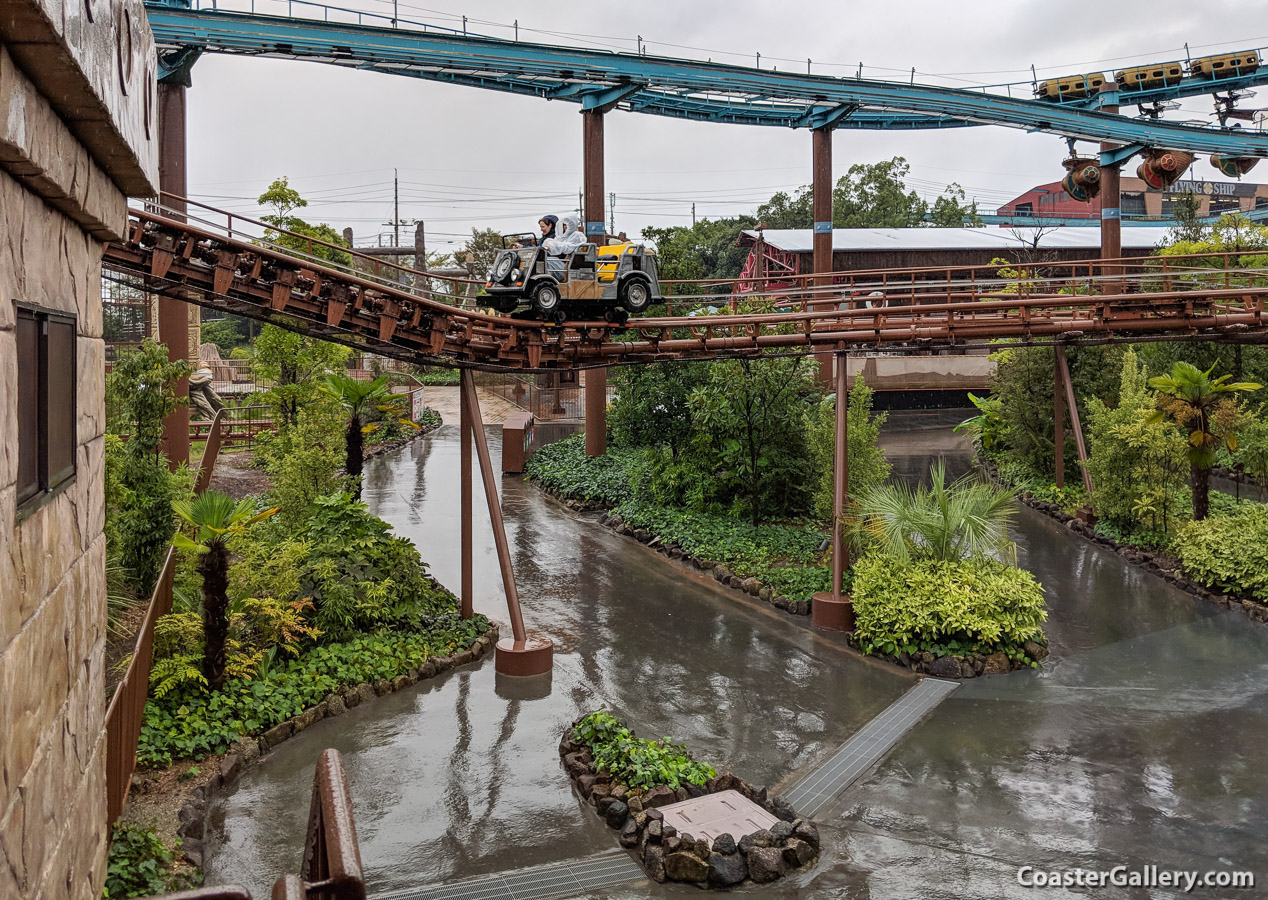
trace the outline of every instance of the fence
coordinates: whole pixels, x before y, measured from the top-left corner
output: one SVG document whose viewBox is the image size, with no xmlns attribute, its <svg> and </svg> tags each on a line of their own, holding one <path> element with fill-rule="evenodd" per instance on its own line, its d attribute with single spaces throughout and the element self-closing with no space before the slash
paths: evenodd
<svg viewBox="0 0 1268 900">
<path fill-rule="evenodd" d="M 576 380 L 576 372 L 545 373 L 534 375 L 476 372 L 476 381 L 479 387 L 516 405 L 529 412 L 538 420 L 579 420 L 584 418 L 584 393 L 582 387 Z"/>
<path fill-rule="evenodd" d="M 136 755 L 147 697 L 152 656 L 154 629 L 157 619 L 171 611 L 176 561 L 176 549 L 170 546 L 154 590 L 127 669 L 110 700 L 105 717 L 107 772 L 107 823 L 113 823 L 122 811 L 135 767 Z M 196 493 L 204 490 L 211 476 L 220 447 L 219 433 L 221 417 L 219 413 L 211 426 L 211 431 L 196 480 Z"/>
</svg>

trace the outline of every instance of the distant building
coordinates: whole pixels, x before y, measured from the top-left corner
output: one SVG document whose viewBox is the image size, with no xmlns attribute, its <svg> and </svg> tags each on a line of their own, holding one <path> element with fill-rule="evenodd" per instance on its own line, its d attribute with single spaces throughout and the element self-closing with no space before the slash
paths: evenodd
<svg viewBox="0 0 1268 900">
<path fill-rule="evenodd" d="M 104 661 L 107 620 L 104 520 L 104 354 L 101 277 L 104 242 L 125 234 L 128 196 L 150 196 L 158 182 L 154 44 L 142 0 L 76 3 L 59 0 L 0 0 L 0 899 L 98 900 L 106 875 L 107 819 Z"/>
<path fill-rule="evenodd" d="M 1199 202 L 1198 213 L 1201 217 L 1268 207 L 1268 185 L 1239 182 L 1200 180 L 1180 180 L 1163 190 L 1150 189 L 1142 179 L 1123 176 L 1120 183 L 1120 207 L 1122 216 L 1144 216 L 1165 218 L 1174 216 L 1176 202 L 1184 197 L 1195 196 Z M 1037 217 L 1085 217 L 1100 220 L 1101 198 L 1097 197 L 1088 202 L 1080 202 L 1064 191 L 1059 180 L 1037 186 L 1000 207 L 998 213 L 1002 215 L 1033 215 Z"/>
<path fill-rule="evenodd" d="M 936 228 L 914 227 L 910 228 L 836 229 L 833 233 L 833 270 L 837 272 L 918 267 L 957 267 L 989 265 L 997 257 L 1020 263 L 1037 261 L 1037 252 L 1045 263 L 1073 262 L 1100 258 L 1100 227 L 1060 228 Z M 778 290 L 780 277 L 813 274 L 812 230 L 786 230 L 742 231 L 736 245 L 752 247 L 739 280 L 772 278 L 771 289 Z M 1163 230 L 1153 226 L 1121 227 L 1123 256 L 1148 256 L 1163 237 Z"/>
</svg>

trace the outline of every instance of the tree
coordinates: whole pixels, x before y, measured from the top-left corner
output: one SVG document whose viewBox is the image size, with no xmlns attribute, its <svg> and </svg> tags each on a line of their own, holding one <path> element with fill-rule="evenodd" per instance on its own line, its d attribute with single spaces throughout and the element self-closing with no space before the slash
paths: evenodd
<svg viewBox="0 0 1268 900">
<path fill-rule="evenodd" d="M 203 594 L 203 627 L 204 641 L 203 674 L 211 691 L 219 691 L 225 682 L 226 650 L 229 626 L 228 576 L 229 566 L 228 538 L 273 515 L 277 510 L 272 508 L 258 513 L 254 498 L 245 498 L 237 503 L 230 497 L 218 491 L 206 490 L 192 501 L 177 501 L 172 504 L 173 512 L 196 531 L 193 540 L 182 533 L 174 536 L 177 547 L 199 553 L 197 568 L 202 578 Z"/>
<path fill-rule="evenodd" d="M 749 215 L 717 219 L 702 219 L 690 227 L 643 228 L 642 238 L 654 242 L 657 250 L 657 267 L 660 280 L 733 279 L 741 273 L 749 248 L 737 246 L 737 240 L 742 231 L 753 228 L 758 221 Z M 673 294 L 698 293 L 697 286 L 688 284 L 674 286 Z M 730 289 L 729 285 L 722 288 L 724 293 Z"/>
<path fill-rule="evenodd" d="M 1172 212 L 1175 223 L 1167 232 L 1164 238 L 1163 247 L 1180 243 L 1198 243 L 1208 239 L 1208 229 L 1200 220 L 1200 200 L 1196 194 L 1183 194 L 1173 202 Z"/>
<path fill-rule="evenodd" d="M 257 198 L 257 203 L 262 206 L 271 206 L 275 212 L 261 216 L 261 220 L 272 227 L 265 232 L 265 240 L 281 248 L 312 256 L 340 267 L 351 268 L 353 260 L 352 255 L 338 248 L 349 246 L 342 236 L 326 223 L 313 225 L 299 217 L 291 215 L 294 210 L 309 205 L 298 192 L 288 186 L 288 178 L 284 176 L 274 180 L 266 191 Z M 306 239 L 320 241 L 334 246 L 313 243 Z"/>
<path fill-rule="evenodd" d="M 466 254 L 471 254 L 476 277 L 485 278 L 497 255 L 503 248 L 502 236 L 494 229 L 473 229 L 471 238 L 454 254 L 456 265 L 466 266 Z"/>
<path fill-rule="evenodd" d="M 967 205 L 965 192 L 958 183 L 952 183 L 941 196 L 936 199 L 930 215 L 931 224 L 936 227 L 980 227 L 982 224 L 976 200 Z"/>
<path fill-rule="evenodd" d="M 802 186 L 794 196 L 782 191 L 773 195 L 769 201 L 758 208 L 757 219 L 768 229 L 810 229 L 813 223 L 813 193 L 810 186 Z"/>
<path fill-rule="evenodd" d="M 271 325 L 264 325 L 255 341 L 255 375 L 261 380 L 272 384 L 261 397 L 270 407 L 275 424 L 280 430 L 295 425 L 300 408 L 313 399 L 317 389 L 317 379 L 332 371 L 341 371 L 353 351 L 343 346 L 311 338 Z"/>
<path fill-rule="evenodd" d="M 1237 448 L 1235 430 L 1237 411 L 1232 394 L 1260 389 L 1261 384 L 1249 382 L 1228 383 L 1229 374 L 1211 380 L 1211 369 L 1203 371 L 1189 363 L 1177 362 L 1169 374 L 1152 378 L 1148 382 L 1160 395 L 1154 416 L 1158 421 L 1169 414 L 1181 428 L 1188 430 L 1188 456 L 1190 465 L 1194 520 L 1206 519 L 1209 511 L 1209 478 L 1217 445 L 1223 441 L 1231 452 Z"/>
<path fill-rule="evenodd" d="M 848 493 L 852 497 L 864 494 L 889 479 L 891 467 L 878 443 L 879 430 L 888 417 L 886 413 L 872 414 L 873 391 L 864 383 L 861 373 L 856 375 L 854 386 L 849 392 L 847 416 L 847 456 L 849 480 Z M 809 439 L 818 472 L 818 485 L 814 498 L 815 515 L 825 519 L 832 518 L 834 507 L 835 424 L 836 395 L 832 394 L 822 400 L 812 414 Z"/>
<path fill-rule="evenodd" d="M 833 219 L 835 227 L 851 228 L 912 227 L 922 225 L 929 208 L 917 193 L 906 189 L 905 180 L 910 168 L 904 157 L 895 157 L 889 160 L 871 164 L 854 164 L 838 182 L 833 192 Z"/>
<path fill-rule="evenodd" d="M 878 486 L 860 498 L 856 539 L 904 562 L 914 558 L 954 562 L 969 557 L 982 557 L 997 552 L 1012 555 L 1016 549 L 1007 538 L 1007 530 L 1016 507 L 1011 490 L 981 482 L 968 475 L 947 486 L 945 479 L 945 462 L 940 459 L 931 468 L 931 483 L 913 488 L 903 481 Z"/>
<path fill-rule="evenodd" d="M 107 481 L 112 493 L 107 498 L 107 533 L 118 536 L 120 561 L 133 580 L 139 595 L 150 594 L 175 529 L 171 504 L 182 476 L 170 473 L 166 456 L 162 451 L 165 418 L 180 404 L 174 393 L 175 382 L 192 371 L 185 361 L 169 362 L 166 347 L 147 338 L 137 350 L 122 351 L 107 379 L 107 414 L 109 431 L 128 437 L 120 452 L 106 459 Z"/>
<path fill-rule="evenodd" d="M 608 421 L 613 433 L 614 443 L 628 447 L 668 447 L 672 457 L 677 458 L 689 444 L 692 434 L 690 395 L 704 381 L 708 372 L 708 364 L 695 362 L 666 362 L 651 365 L 618 367 L 610 375 L 617 394 L 608 413 Z"/>
<path fill-rule="evenodd" d="M 391 414 L 402 424 L 418 429 L 418 425 L 408 418 L 403 402 L 391 389 L 385 375 L 368 382 L 352 378 L 342 374 L 326 374 L 321 381 L 322 389 L 343 405 L 348 417 L 345 432 L 346 456 L 345 470 L 352 483 L 353 500 L 360 500 L 364 453 L 364 435 L 378 428 L 378 423 L 364 421 L 370 410 L 374 409 Z"/>
</svg>

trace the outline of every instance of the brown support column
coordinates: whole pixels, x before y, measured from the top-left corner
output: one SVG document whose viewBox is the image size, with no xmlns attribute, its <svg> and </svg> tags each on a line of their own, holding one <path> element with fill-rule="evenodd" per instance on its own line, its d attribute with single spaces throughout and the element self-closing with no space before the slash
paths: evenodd
<svg viewBox="0 0 1268 900">
<path fill-rule="evenodd" d="M 604 113 L 596 111 L 583 111 L 583 227 L 588 240 L 602 244 L 604 236 Z M 586 372 L 585 395 L 585 432 L 586 452 L 588 456 L 603 456 L 606 451 L 606 412 L 607 384 L 606 369 L 591 369 Z"/>
<path fill-rule="evenodd" d="M 1063 373 L 1065 369 L 1063 364 L 1064 348 L 1061 344 L 1054 347 L 1054 450 L 1055 484 L 1057 488 L 1062 488 L 1064 484 L 1064 392 Z"/>
<path fill-rule="evenodd" d="M 474 440 L 478 458 L 511 621 L 512 637 L 500 639 L 496 647 L 495 670 L 504 675 L 529 676 L 550 672 L 553 654 L 553 644 L 550 639 L 542 636 L 528 637 L 525 631 L 501 509 L 497 483 L 483 427 L 472 371 L 464 368 L 461 374 L 461 389 L 463 401 L 469 410 L 466 430 Z"/>
<path fill-rule="evenodd" d="M 814 285 L 819 288 L 825 288 L 832 283 L 833 260 L 832 135 L 831 128 L 820 128 L 812 131 L 813 249 Z M 825 390 L 830 389 L 833 382 L 832 362 L 834 355 L 830 352 L 816 353 L 816 359 L 819 365 L 818 380 Z M 826 298 L 826 290 L 810 294 L 811 302 Z"/>
<path fill-rule="evenodd" d="M 460 531 L 461 553 L 461 617 L 466 620 L 473 616 L 473 535 L 471 442 L 473 417 L 466 392 L 460 389 Z"/>
<path fill-rule="evenodd" d="M 836 357 L 836 397 L 834 463 L 834 510 L 832 540 L 832 592 L 812 595 L 812 621 L 815 627 L 832 631 L 853 631 L 854 617 L 851 599 L 843 594 L 843 571 L 850 566 L 849 550 L 844 540 L 843 530 L 849 492 L 848 458 L 848 399 L 847 358 L 845 352 L 837 352 Z"/>
<path fill-rule="evenodd" d="M 1122 256 L 1121 243 L 1121 214 L 1120 165 L 1102 167 L 1100 197 L 1101 259 L 1117 259 Z M 1122 274 L 1123 269 L 1121 264 L 1102 266 L 1102 274 L 1112 277 L 1103 283 L 1101 289 L 1103 294 L 1116 294 L 1122 292 L 1122 283 L 1111 279 Z M 1118 105 L 1103 105 L 1099 111 L 1110 114 L 1116 114 L 1120 111 Z M 1118 145 L 1110 142 L 1102 142 L 1100 148 L 1102 152 L 1116 149 Z M 1117 91 L 1117 82 L 1101 86 L 1102 93 Z"/>
<path fill-rule="evenodd" d="M 183 213 L 185 209 L 183 198 L 187 195 L 186 160 L 186 87 L 179 84 L 158 83 L 159 189 L 183 199 L 179 200 L 161 196 L 161 202 Z M 158 300 L 158 339 L 167 346 L 169 361 L 189 359 L 189 306 L 180 301 L 160 296 Z M 165 447 L 172 469 L 189 460 L 189 411 L 186 403 L 175 408 L 164 421 Z M 188 381 L 183 377 L 174 388 L 178 399 L 188 400 Z"/>
<path fill-rule="evenodd" d="M 1072 382 L 1064 352 L 1058 352 L 1056 359 L 1059 370 L 1059 377 L 1064 389 L 1065 403 L 1069 413 L 1071 427 L 1075 438 L 1077 454 L 1081 464 L 1082 478 L 1085 489 L 1090 501 L 1093 490 L 1093 484 L 1091 476 L 1086 467 L 1088 457 Z"/>
</svg>

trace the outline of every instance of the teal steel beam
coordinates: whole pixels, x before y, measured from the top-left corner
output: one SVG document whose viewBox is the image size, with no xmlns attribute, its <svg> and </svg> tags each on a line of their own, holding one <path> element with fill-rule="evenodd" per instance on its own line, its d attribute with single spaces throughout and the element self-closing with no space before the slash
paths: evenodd
<svg viewBox="0 0 1268 900">
<path fill-rule="evenodd" d="M 589 91 L 582 96 L 582 110 L 590 112 L 606 112 L 614 108 L 620 103 L 639 93 L 645 89 L 644 85 L 636 83 L 616 86 L 612 88 Z"/>
<path fill-rule="evenodd" d="M 1111 166 L 1120 164 L 1146 149 L 1143 144 L 1132 144 L 1099 152 L 1099 161 L 1101 166 Z"/>
<path fill-rule="evenodd" d="M 208 52 L 259 55 L 349 65 L 368 63 L 377 71 L 538 96 L 563 83 L 579 83 L 602 91 L 628 82 L 648 85 L 617 103 L 634 111 L 710 121 L 794 127 L 817 107 L 857 104 L 861 110 L 843 122 L 864 121 L 877 128 L 891 127 L 887 113 L 897 113 L 892 127 L 921 128 L 921 116 L 929 127 L 947 127 L 949 123 L 992 124 L 1050 133 L 1082 140 L 1109 141 L 1242 156 L 1268 157 L 1268 134 L 1228 129 L 1194 127 L 1158 120 L 1138 120 L 1069 106 L 944 87 L 790 73 L 714 63 L 500 40 L 431 31 L 365 26 L 315 20 L 181 9 L 153 4 L 147 7 L 157 43 L 165 50 L 193 45 Z M 690 105 L 676 105 L 684 97 Z"/>
</svg>

